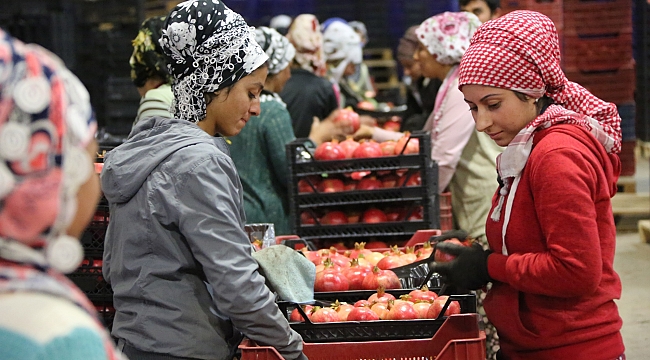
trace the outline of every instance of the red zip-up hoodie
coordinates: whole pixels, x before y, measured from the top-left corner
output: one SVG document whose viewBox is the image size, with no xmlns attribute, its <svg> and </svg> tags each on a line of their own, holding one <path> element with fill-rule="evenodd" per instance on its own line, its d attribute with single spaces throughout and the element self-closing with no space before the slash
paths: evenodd
<svg viewBox="0 0 650 360">
<path fill-rule="evenodd" d="M 502 230 L 504 214 L 503 209 L 499 221 L 487 220 L 486 233 L 491 248 L 494 252 L 488 258 L 488 272 L 495 281 L 484 302 L 485 311 L 498 332 L 502 351 L 507 359 L 566 359 L 613 360 L 625 351 L 620 331 L 622 324 L 614 299 L 620 298 L 621 282 L 613 267 L 616 233 L 610 198 L 616 193 L 616 182 L 620 173 L 620 161 L 617 155 L 607 154 L 603 146 L 587 131 L 574 125 L 555 125 L 534 134 L 534 146 L 522 174 L 515 196 L 505 237 L 508 255 L 502 255 Z M 495 195 L 492 209 L 497 204 Z"/>
</svg>

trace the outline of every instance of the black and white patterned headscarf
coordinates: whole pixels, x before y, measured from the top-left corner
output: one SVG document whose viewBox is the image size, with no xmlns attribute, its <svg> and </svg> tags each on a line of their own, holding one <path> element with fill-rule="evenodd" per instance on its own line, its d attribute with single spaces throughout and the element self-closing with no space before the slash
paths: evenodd
<svg viewBox="0 0 650 360">
<path fill-rule="evenodd" d="M 269 70 L 269 74 L 277 74 L 287 67 L 293 59 L 296 53 L 294 46 L 289 41 L 287 38 L 274 29 L 262 26 L 255 29 L 256 36 L 256 40 L 269 57 L 268 64 Z"/>
<path fill-rule="evenodd" d="M 179 4 L 171 11 L 164 24 L 160 44 L 168 58 L 168 69 L 175 79 L 172 87 L 175 99 L 171 109 L 175 118 L 196 122 L 206 118 L 206 105 L 204 94 L 228 87 L 254 71 L 266 62 L 268 57 L 255 40 L 254 28 L 248 26 L 242 16 L 230 9 L 221 0 L 190 0 Z"/>
</svg>

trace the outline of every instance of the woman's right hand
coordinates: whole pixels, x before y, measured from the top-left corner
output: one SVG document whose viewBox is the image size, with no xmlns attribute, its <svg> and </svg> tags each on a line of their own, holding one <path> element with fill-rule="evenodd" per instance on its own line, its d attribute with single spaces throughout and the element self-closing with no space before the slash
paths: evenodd
<svg viewBox="0 0 650 360">
<path fill-rule="evenodd" d="M 334 122 L 338 114 L 339 110 L 335 110 L 325 119 L 321 121 L 318 117 L 314 117 L 309 137 L 317 146 L 323 142 L 330 141 L 333 139 L 344 140 L 348 134 L 349 135 L 353 133 L 353 128 L 350 124 L 342 122 Z"/>
</svg>

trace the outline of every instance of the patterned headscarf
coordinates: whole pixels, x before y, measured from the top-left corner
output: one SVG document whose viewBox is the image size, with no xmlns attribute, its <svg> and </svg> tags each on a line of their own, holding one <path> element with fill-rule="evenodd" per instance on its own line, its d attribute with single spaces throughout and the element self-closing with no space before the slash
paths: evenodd
<svg viewBox="0 0 650 360">
<path fill-rule="evenodd" d="M 167 57 L 167 68 L 174 78 L 172 86 L 174 97 L 172 108 L 173 114 L 176 118 L 196 122 L 206 118 L 206 103 L 204 95 L 230 86 L 251 73 L 265 63 L 268 57 L 255 40 L 255 32 L 238 13 L 234 12 L 219 0 L 190 0 L 179 4 L 172 10 L 165 22 L 160 43 Z"/>
<path fill-rule="evenodd" d="M 471 44 L 460 64 L 459 89 L 468 84 L 485 85 L 517 91 L 537 99 L 545 95 L 552 99 L 556 105 L 549 106 L 543 114 L 537 117 L 517 134 L 497 160 L 498 171 L 505 184 L 501 189 L 499 204 L 492 213 L 492 219 L 498 221 L 504 197 L 511 191 L 515 192 L 520 176 L 532 148 L 533 134 L 539 128 L 545 128 L 560 123 L 574 124 L 590 131 L 609 153 L 619 153 L 621 146 L 620 118 L 615 105 L 601 100 L 578 84 L 568 81 L 560 66 L 560 54 L 557 31 L 552 21 L 544 15 L 531 11 L 514 11 L 482 25 L 472 39 Z M 510 216 L 506 212 L 506 220 Z"/>
<path fill-rule="evenodd" d="M 358 64 L 362 63 L 363 57 L 362 52 L 361 39 L 357 33 L 344 21 L 337 20 L 330 22 L 323 32 L 324 43 L 323 48 L 327 61 L 338 60 L 342 61 L 335 67 L 330 69 L 333 80 L 339 83 L 346 68 L 349 63 Z"/>
<path fill-rule="evenodd" d="M 429 53 L 436 56 L 436 61 L 441 64 L 448 65 L 458 64 L 469 46 L 472 36 L 481 24 L 480 20 L 474 14 L 467 12 L 445 12 L 440 14 L 433 16 L 424 21 L 416 30 L 416 34 L 419 40 L 427 49 Z"/>
<path fill-rule="evenodd" d="M 296 52 L 294 47 L 287 38 L 274 29 L 266 27 L 259 27 L 255 30 L 256 40 L 269 57 L 267 62 L 269 69 L 269 74 L 276 74 L 285 69 L 293 59 Z"/>
<path fill-rule="evenodd" d="M 0 256 L 6 259 L 53 267 L 60 271 L 66 272 L 74 270 L 82 260 L 83 251 L 78 241 L 64 234 L 76 213 L 76 194 L 79 187 L 87 181 L 93 172 L 92 162 L 85 149 L 94 136 L 96 129 L 96 123 L 90 103 L 89 94 L 80 81 L 66 68 L 58 57 L 37 45 L 27 45 L 11 37 L 0 29 Z"/>
<path fill-rule="evenodd" d="M 166 60 L 159 42 L 165 17 L 152 17 L 143 22 L 136 38 L 132 40 L 133 52 L 129 62 L 131 69 L 131 78 L 135 86 L 140 87 L 144 86 L 147 80 L 154 77 L 159 77 L 166 83 L 172 83 L 172 78 L 167 71 Z"/>
<path fill-rule="evenodd" d="M 313 73 L 319 76 L 324 76 L 326 72 L 326 68 L 323 50 L 323 39 L 318 19 L 314 15 L 308 14 L 301 14 L 296 17 L 290 27 L 286 36 L 296 49 L 295 61 L 304 69 Z"/>
</svg>

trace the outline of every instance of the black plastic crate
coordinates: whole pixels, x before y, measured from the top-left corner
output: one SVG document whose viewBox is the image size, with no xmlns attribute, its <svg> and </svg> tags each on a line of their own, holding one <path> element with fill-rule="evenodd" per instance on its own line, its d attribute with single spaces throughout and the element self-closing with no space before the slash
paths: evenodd
<svg viewBox="0 0 650 360">
<path fill-rule="evenodd" d="M 111 286 L 107 283 L 103 277 L 101 264 L 98 262 L 99 258 L 86 258 L 80 267 L 74 272 L 66 275 L 68 278 L 84 292 L 93 303 L 97 301 L 112 301 L 113 293 Z"/>
<path fill-rule="evenodd" d="M 343 342 L 397 340 L 424 338 L 431 338 L 438 330 L 447 317 L 442 315 L 451 301 L 458 301 L 461 308 L 461 313 L 476 313 L 476 295 L 470 294 L 468 295 L 451 295 L 442 310 L 440 316 L 436 319 L 397 320 L 355 321 L 320 323 L 313 323 L 307 319 L 303 322 L 290 322 L 291 328 L 300 334 L 305 342 L 311 343 L 324 342 Z M 279 302 L 278 305 L 287 317 L 291 311 L 299 305 L 287 302 Z M 328 306 L 330 302 L 316 301 L 315 304 L 321 306 Z"/>
<path fill-rule="evenodd" d="M 101 257 L 103 253 L 104 244 L 104 240 L 106 233 L 106 226 L 102 224 L 98 225 L 91 223 L 86 229 L 83 233 L 80 239 L 82 245 L 86 256 L 97 256 Z"/>
<path fill-rule="evenodd" d="M 385 236 L 409 236 L 422 229 L 438 229 L 440 225 L 438 190 L 438 173 L 437 164 L 430 159 L 431 149 L 430 134 L 426 132 L 413 132 L 410 138 L 419 140 L 419 153 L 384 157 L 325 161 L 315 160 L 313 155 L 314 149 L 309 147 L 305 139 L 297 139 L 287 145 L 287 155 L 290 166 L 290 176 L 289 199 L 293 233 L 304 239 L 363 238 Z M 322 193 L 315 189 L 313 193 L 299 193 L 298 181 L 322 175 L 343 177 L 352 173 L 365 171 L 377 174 L 399 171 L 411 176 L 419 172 L 421 182 L 419 186 L 384 188 L 372 190 L 358 190 L 329 193 Z M 353 208 L 357 212 L 371 207 L 390 206 L 398 206 L 412 209 L 414 205 L 422 208 L 422 219 L 417 221 L 399 221 L 376 223 L 352 223 L 341 225 L 322 225 L 316 220 L 314 225 L 301 223 L 300 215 L 304 210 L 314 214 L 327 210 L 341 210 Z"/>
<path fill-rule="evenodd" d="M 97 315 L 102 324 L 111 332 L 116 310 L 113 306 L 113 300 L 106 301 L 93 301 L 93 304 L 97 312 Z"/>
</svg>

